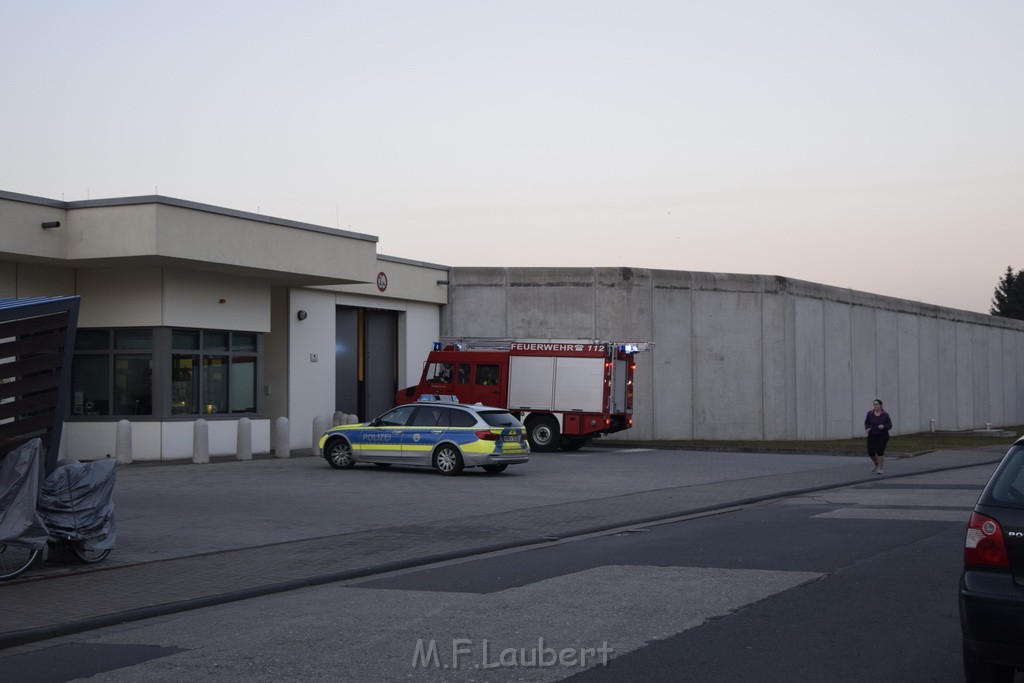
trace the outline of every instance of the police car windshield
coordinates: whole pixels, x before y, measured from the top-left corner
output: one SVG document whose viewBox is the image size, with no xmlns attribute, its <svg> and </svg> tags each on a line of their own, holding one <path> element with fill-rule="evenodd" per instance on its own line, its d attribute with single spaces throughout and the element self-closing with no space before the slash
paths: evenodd
<svg viewBox="0 0 1024 683">
<path fill-rule="evenodd" d="M 507 411 L 479 411 L 478 414 L 490 425 L 494 427 L 522 427 L 521 423 Z"/>
</svg>

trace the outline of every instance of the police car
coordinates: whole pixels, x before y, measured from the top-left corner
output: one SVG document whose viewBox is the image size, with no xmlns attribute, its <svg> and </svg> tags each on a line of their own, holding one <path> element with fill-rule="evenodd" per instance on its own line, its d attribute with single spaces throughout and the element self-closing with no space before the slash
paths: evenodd
<svg viewBox="0 0 1024 683">
<path fill-rule="evenodd" d="M 337 426 L 326 432 L 318 442 L 324 457 L 334 469 L 352 468 L 359 461 L 386 467 L 394 464 L 431 467 L 445 475 L 457 475 L 466 467 L 482 467 L 485 472 L 496 474 L 502 472 L 511 464 L 527 463 L 530 453 L 525 427 L 505 409 L 457 403 L 455 397 L 426 395 L 416 402 L 399 406 L 368 423 Z"/>
</svg>

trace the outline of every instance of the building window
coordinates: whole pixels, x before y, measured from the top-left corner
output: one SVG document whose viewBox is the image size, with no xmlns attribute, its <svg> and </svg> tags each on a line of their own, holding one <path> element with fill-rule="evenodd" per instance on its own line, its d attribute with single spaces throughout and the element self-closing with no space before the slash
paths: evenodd
<svg viewBox="0 0 1024 683">
<path fill-rule="evenodd" d="M 115 330 L 78 330 L 71 375 L 71 416 L 120 416 L 153 414 L 153 334 L 151 329 L 119 329 Z"/>
<path fill-rule="evenodd" d="M 176 330 L 172 334 L 172 391 L 171 410 L 173 414 L 247 414 L 256 412 L 257 346 L 257 335 L 253 333 L 201 330 Z"/>
<path fill-rule="evenodd" d="M 129 416 L 180 417 L 220 414 L 257 414 L 257 390 L 260 361 L 260 335 L 249 332 L 160 328 L 80 329 L 77 333 L 71 377 L 71 415 L 77 417 Z"/>
</svg>

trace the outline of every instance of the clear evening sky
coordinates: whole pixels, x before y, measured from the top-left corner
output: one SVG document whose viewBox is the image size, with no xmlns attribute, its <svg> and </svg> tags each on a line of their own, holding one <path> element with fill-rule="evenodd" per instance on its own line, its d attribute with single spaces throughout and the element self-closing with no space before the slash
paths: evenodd
<svg viewBox="0 0 1024 683">
<path fill-rule="evenodd" d="M 63 200 L 158 194 L 380 236 L 382 254 L 448 265 L 517 266 L 615 266 L 778 275 L 987 313 L 992 292 L 1007 265 L 1024 269 L 1024 7 L 1020 0 L 591 1 L 567 0 L 377 1 L 3 2 L 0 8 L 0 58 L 3 64 L 0 189 Z"/>
</svg>

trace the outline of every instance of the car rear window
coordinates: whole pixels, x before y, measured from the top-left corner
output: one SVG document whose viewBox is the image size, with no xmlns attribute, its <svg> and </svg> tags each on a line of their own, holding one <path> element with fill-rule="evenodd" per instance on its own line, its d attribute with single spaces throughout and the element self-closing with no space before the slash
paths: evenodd
<svg viewBox="0 0 1024 683">
<path fill-rule="evenodd" d="M 1017 444 L 1012 447 L 997 468 L 981 496 L 981 504 L 990 504 L 1008 507 L 1024 508 L 1024 444 Z"/>
<path fill-rule="evenodd" d="M 473 414 L 464 410 L 458 409 L 459 410 L 453 409 L 449 411 L 450 415 L 450 424 L 454 427 L 476 427 L 478 423 Z"/>
<path fill-rule="evenodd" d="M 522 424 L 512 415 L 506 411 L 479 411 L 479 415 L 490 425 L 494 427 L 522 427 Z"/>
</svg>

